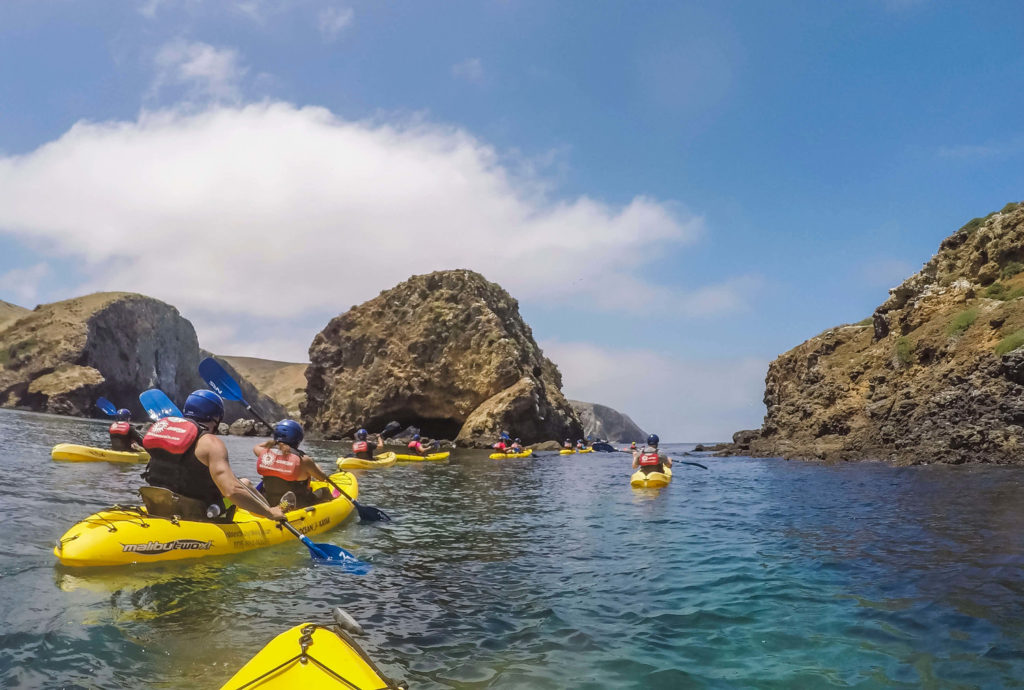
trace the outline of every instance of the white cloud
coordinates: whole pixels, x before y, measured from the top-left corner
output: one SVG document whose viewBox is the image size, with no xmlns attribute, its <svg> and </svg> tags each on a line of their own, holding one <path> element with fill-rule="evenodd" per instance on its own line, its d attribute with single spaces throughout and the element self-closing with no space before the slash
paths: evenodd
<svg viewBox="0 0 1024 690">
<path fill-rule="evenodd" d="M 476 269 L 520 298 L 582 310 L 630 313 L 657 307 L 667 316 L 717 314 L 743 307 L 749 281 L 738 279 L 682 291 L 669 271 L 652 276 L 648 261 L 694 241 L 703 231 L 703 220 L 679 205 L 639 196 L 620 207 L 588 197 L 552 199 L 541 182 L 512 174 L 493 149 L 460 129 L 421 122 L 405 125 L 342 121 L 323 108 L 264 103 L 240 107 L 212 106 L 201 112 L 164 111 L 143 113 L 138 120 L 76 124 L 62 136 L 25 155 L 0 157 L 0 231 L 48 243 L 54 253 L 75 258 L 93 278 L 76 290 L 131 289 L 163 299 L 188 313 L 204 311 L 228 323 L 243 317 L 332 316 L 415 274 L 454 268 Z"/>
<path fill-rule="evenodd" d="M 686 359 L 645 349 L 621 349 L 601 347 L 592 344 L 548 341 L 541 343 L 544 353 L 558 365 L 563 375 L 564 391 L 569 398 L 607 405 L 628 415 L 646 431 L 659 434 L 665 441 L 728 441 L 736 430 L 760 427 L 765 411 L 761 401 L 768 361 L 754 358 L 719 359 Z"/>
<path fill-rule="evenodd" d="M 473 57 L 465 60 L 452 66 L 452 72 L 453 76 L 475 83 L 480 83 L 483 81 L 484 71 L 481 59 Z"/>
<path fill-rule="evenodd" d="M 28 267 L 12 269 L 0 275 L 0 293 L 4 300 L 25 306 L 31 306 L 36 303 L 39 293 L 40 283 L 51 274 L 50 267 L 45 263 L 38 263 Z"/>
<path fill-rule="evenodd" d="M 318 15 L 318 28 L 326 40 L 334 40 L 340 32 L 351 24 L 354 16 L 354 11 L 350 8 L 334 7 L 329 7 L 322 10 Z"/>
<path fill-rule="evenodd" d="M 248 70 L 240 64 L 239 54 L 235 50 L 215 47 L 206 43 L 177 40 L 163 45 L 154 57 L 157 73 L 151 92 L 155 94 L 167 86 L 178 86 L 186 88 L 189 99 L 221 101 L 237 101 L 240 97 L 240 82 Z"/>
</svg>

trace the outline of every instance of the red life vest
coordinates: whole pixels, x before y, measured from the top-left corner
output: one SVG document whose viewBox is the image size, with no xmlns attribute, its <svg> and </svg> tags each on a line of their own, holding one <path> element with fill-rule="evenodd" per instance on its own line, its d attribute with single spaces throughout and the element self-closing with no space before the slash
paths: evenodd
<svg viewBox="0 0 1024 690">
<path fill-rule="evenodd" d="M 652 453 L 644 453 L 639 456 L 639 466 L 655 466 L 661 464 L 661 460 L 658 453 L 656 451 Z"/>
<path fill-rule="evenodd" d="M 199 435 L 199 429 L 196 424 L 180 417 L 166 417 L 159 420 L 151 426 L 143 440 L 143 446 L 148 450 L 159 449 L 175 455 L 181 455 L 190 450 Z"/>
<path fill-rule="evenodd" d="M 497 450 L 507 452 L 507 447 L 504 441 L 499 441 L 493 445 L 493 448 Z"/>
<path fill-rule="evenodd" d="M 410 441 L 407 447 L 410 449 L 422 454 L 424 448 L 421 442 L 417 441 Z"/>
<path fill-rule="evenodd" d="M 366 452 L 368 449 L 368 444 L 366 440 L 362 441 L 357 441 L 353 443 L 352 448 L 354 453 Z"/>
<path fill-rule="evenodd" d="M 109 429 L 109 434 L 116 436 L 128 436 L 131 429 L 130 423 L 126 421 L 119 421 L 112 424 Z"/>
<path fill-rule="evenodd" d="M 301 457 L 292 453 L 286 453 L 277 448 L 268 448 L 259 452 L 254 448 L 254 453 L 258 456 L 257 471 L 262 476 L 276 477 L 290 482 L 301 481 L 300 476 Z"/>
</svg>

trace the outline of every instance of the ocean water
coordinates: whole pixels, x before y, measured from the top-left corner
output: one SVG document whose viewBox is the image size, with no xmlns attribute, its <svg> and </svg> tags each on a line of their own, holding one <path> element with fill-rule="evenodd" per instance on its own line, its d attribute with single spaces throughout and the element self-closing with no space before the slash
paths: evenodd
<svg viewBox="0 0 1024 690">
<path fill-rule="evenodd" d="M 329 621 L 331 606 L 345 607 L 368 631 L 360 642 L 388 674 L 418 688 L 984 688 L 1024 686 L 1024 469 L 980 466 L 893 468 L 877 464 L 816 465 L 775 459 L 705 458 L 706 469 L 677 466 L 673 485 L 661 491 L 634 491 L 628 486 L 629 456 L 604 454 L 492 461 L 481 452 L 458 452 L 445 464 L 422 463 L 360 473 L 361 502 L 384 508 L 395 518 L 390 524 L 351 522 L 315 539 L 340 544 L 375 566 L 362 578 L 313 564 L 298 542 L 219 559 L 95 570 L 58 567 L 50 549 L 69 525 L 102 507 L 133 501 L 141 467 L 51 462 L 48 450 L 59 441 L 104 445 L 105 424 L 0 410 L 0 434 L 5 452 L 0 488 L 0 687 L 217 687 L 278 632 L 305 620 Z M 237 473 L 254 478 L 253 439 L 227 438 Z M 341 451 L 339 444 L 309 444 L 327 470 Z"/>
</svg>

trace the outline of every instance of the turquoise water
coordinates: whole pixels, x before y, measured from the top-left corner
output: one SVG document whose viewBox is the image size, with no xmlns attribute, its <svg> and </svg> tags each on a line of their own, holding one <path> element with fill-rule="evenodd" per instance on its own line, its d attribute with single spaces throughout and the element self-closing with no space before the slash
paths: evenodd
<svg viewBox="0 0 1024 690">
<path fill-rule="evenodd" d="M 362 644 L 389 674 L 416 687 L 503 688 L 621 688 L 1016 687 L 1024 685 L 1024 468 L 928 466 L 901 470 L 875 464 L 828 466 L 744 458 L 704 459 L 710 470 L 678 466 L 673 486 L 656 493 L 628 488 L 628 457 L 599 454 L 492 462 L 482 453 L 457 453 L 448 464 L 408 465 L 361 473 L 361 501 L 387 509 L 396 520 L 388 524 L 350 524 L 315 539 L 340 544 L 375 565 L 370 575 L 359 577 L 311 565 L 305 548 L 291 544 L 220 559 L 98 571 L 57 567 L 51 545 L 71 523 L 104 506 L 132 501 L 140 467 L 51 462 L 48 449 L 58 441 L 103 445 L 106 426 L 79 420 L 2 411 L 0 431 L 7 452 L 0 487 L 0 685 L 7 687 L 217 687 L 274 635 L 303 620 L 328 621 L 331 606 L 342 605 L 367 628 Z M 250 439 L 227 438 L 237 473 L 255 477 Z M 338 444 L 310 444 L 326 469 L 340 452 Z"/>
</svg>

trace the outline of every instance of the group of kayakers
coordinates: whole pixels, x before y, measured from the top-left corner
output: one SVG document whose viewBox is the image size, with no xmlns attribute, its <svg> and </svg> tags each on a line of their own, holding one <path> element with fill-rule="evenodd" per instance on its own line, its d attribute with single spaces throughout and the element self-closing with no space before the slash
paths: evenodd
<svg viewBox="0 0 1024 690">
<path fill-rule="evenodd" d="M 507 431 L 501 431 L 497 442 L 492 445 L 492 449 L 500 453 L 511 454 L 521 453 L 524 449 L 520 438 L 512 439 Z"/>
</svg>

